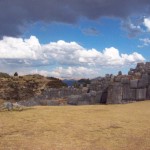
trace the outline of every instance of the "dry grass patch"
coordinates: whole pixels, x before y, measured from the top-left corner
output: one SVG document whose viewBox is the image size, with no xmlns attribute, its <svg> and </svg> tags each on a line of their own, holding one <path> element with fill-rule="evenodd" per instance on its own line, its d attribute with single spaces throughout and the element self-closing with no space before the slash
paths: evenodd
<svg viewBox="0 0 150 150">
<path fill-rule="evenodd" d="M 0 150 L 66 150 L 150 150 L 150 101 L 121 105 L 105 105 L 83 106 L 72 106 L 50 107 L 34 107 L 30 109 L 24 111 L 18 112 L 0 112 Z"/>
</svg>

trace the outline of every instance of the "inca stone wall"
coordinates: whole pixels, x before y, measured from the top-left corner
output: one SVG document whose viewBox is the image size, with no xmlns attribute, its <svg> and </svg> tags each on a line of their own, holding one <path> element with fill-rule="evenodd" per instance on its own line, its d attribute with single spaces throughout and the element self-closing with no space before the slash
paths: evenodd
<svg viewBox="0 0 150 150">
<path fill-rule="evenodd" d="M 128 74 L 129 75 L 123 75 L 120 71 L 117 76 L 109 75 L 108 74 L 104 77 L 101 77 L 91 80 L 91 82 L 87 87 L 73 88 L 74 87 L 66 88 L 68 87 L 58 89 L 50 88 L 44 89 L 44 90 L 41 94 L 30 99 L 25 101 L 20 101 L 20 104 L 28 106 L 41 105 L 63 105 L 67 104 L 72 105 L 81 105 L 98 104 L 102 103 L 107 104 L 114 104 L 129 103 L 129 102 L 145 100 L 150 99 L 150 62 L 146 62 L 148 63 L 138 63 L 135 69 L 131 68 Z"/>
<path fill-rule="evenodd" d="M 129 73 L 125 76 L 121 75 L 116 76 L 113 83 L 108 87 L 108 93 L 107 104 L 111 104 L 124 103 L 134 101 L 139 101 L 143 100 L 150 99 L 150 62 L 146 62 L 148 63 L 138 63 L 135 69 L 130 69 Z"/>
</svg>

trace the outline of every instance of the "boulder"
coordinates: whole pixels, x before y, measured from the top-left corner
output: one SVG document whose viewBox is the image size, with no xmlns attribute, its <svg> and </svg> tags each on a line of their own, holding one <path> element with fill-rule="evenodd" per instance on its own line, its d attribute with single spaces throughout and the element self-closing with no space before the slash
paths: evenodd
<svg viewBox="0 0 150 150">
<path fill-rule="evenodd" d="M 146 100 L 146 88 L 142 89 L 136 89 L 136 99 L 137 101 L 142 100 Z"/>
<path fill-rule="evenodd" d="M 135 89 L 139 88 L 138 87 L 138 80 L 136 79 L 134 80 L 130 80 L 130 88 Z"/>
<path fill-rule="evenodd" d="M 4 102 L 3 107 L 2 105 L 2 109 L 7 109 L 8 111 L 12 111 L 13 109 L 13 104 L 10 102 Z"/>
<path fill-rule="evenodd" d="M 22 111 L 23 110 L 23 106 L 22 106 L 16 102 L 17 103 L 13 103 L 13 110 Z"/>
</svg>

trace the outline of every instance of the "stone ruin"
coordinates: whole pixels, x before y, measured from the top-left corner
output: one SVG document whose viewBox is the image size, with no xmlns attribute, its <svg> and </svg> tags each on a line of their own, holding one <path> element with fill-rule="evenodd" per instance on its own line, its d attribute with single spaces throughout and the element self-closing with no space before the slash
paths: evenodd
<svg viewBox="0 0 150 150">
<path fill-rule="evenodd" d="M 127 103 L 137 101 L 146 100 L 150 99 L 150 62 L 145 62 L 147 63 L 138 63 L 135 69 L 131 68 L 127 75 L 122 75 L 122 73 L 120 70 L 117 76 L 109 75 L 108 73 L 105 77 L 101 77 L 91 80 L 91 83 L 86 86 L 88 87 L 84 87 L 80 86 L 80 88 L 68 87 L 69 88 L 66 87 L 58 89 L 50 88 L 44 90 L 41 95 L 36 96 L 28 100 L 18 102 L 22 105 L 30 106 L 39 105 L 67 105 L 65 104 L 73 105 L 77 105 L 102 104 L 116 104 Z"/>
<path fill-rule="evenodd" d="M 135 69 L 133 69 L 131 68 L 127 75 L 119 75 L 115 77 L 114 76 L 114 80 L 108 87 L 108 93 L 106 103 L 108 104 L 112 104 L 125 103 L 135 101 L 147 100 L 150 99 L 150 62 L 146 62 L 148 63 L 138 63 Z"/>
</svg>

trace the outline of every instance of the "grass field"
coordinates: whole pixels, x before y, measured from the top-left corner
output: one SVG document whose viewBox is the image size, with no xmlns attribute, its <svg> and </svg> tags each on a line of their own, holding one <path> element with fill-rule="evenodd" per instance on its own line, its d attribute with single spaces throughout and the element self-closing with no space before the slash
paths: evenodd
<svg viewBox="0 0 150 150">
<path fill-rule="evenodd" d="M 150 150 L 150 101 L 145 101 L 143 102 L 133 103 L 121 105 L 104 105 L 82 106 L 71 106 L 49 107 L 35 107 L 19 112 L 15 111 L 11 112 L 6 111 L 4 112 L 0 112 L 0 150 Z"/>
</svg>

